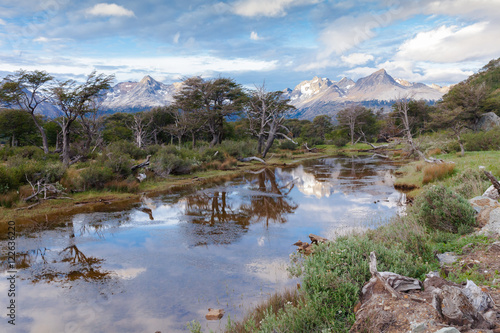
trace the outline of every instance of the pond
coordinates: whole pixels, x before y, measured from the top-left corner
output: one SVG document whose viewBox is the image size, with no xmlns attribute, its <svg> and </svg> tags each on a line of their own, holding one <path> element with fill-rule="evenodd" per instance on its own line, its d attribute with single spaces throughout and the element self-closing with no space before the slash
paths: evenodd
<svg viewBox="0 0 500 333">
<path fill-rule="evenodd" d="M 378 226 L 403 209 L 404 196 L 393 188 L 395 165 L 370 157 L 337 157 L 311 161 L 289 168 L 264 169 L 243 174 L 228 181 L 188 189 L 152 198 L 143 197 L 142 201 L 123 211 L 86 213 L 64 218 L 55 225 L 41 223 L 18 235 L 16 241 L 16 326 L 12 327 L 4 313 L 0 326 L 1 332 L 186 332 L 186 323 L 197 319 L 206 331 L 223 329 L 228 317 L 240 320 L 245 312 L 277 290 L 296 285 L 297 280 L 289 278 L 286 267 L 295 248 L 292 244 L 299 240 L 307 241 L 310 233 L 329 238 L 353 228 L 372 228 Z M 2 270 L 0 304 L 6 313 L 9 300 L 6 292 L 9 288 L 7 260 L 6 255 L 2 259 Z M 204 319 L 208 308 L 224 309 L 226 314 L 221 321 L 209 322 Z M 7 254 L 7 243 L 1 241 L 2 254 Z"/>
</svg>

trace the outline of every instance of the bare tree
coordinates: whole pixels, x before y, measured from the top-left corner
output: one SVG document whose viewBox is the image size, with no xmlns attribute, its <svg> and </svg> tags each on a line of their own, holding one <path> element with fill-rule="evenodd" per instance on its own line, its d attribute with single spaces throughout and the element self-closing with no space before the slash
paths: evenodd
<svg viewBox="0 0 500 333">
<path fill-rule="evenodd" d="M 130 128 L 134 134 L 135 142 L 138 148 L 141 148 L 148 144 L 148 143 L 151 138 L 151 133 L 149 132 L 149 128 L 154 119 L 150 114 L 144 113 L 140 113 L 135 115 L 134 113 L 132 123 L 130 124 Z"/>
<path fill-rule="evenodd" d="M 52 92 L 54 100 L 64 114 L 60 119 L 59 124 L 61 126 L 63 139 L 62 156 L 63 162 L 66 166 L 70 164 L 70 134 L 71 126 L 76 119 L 80 116 L 91 112 L 91 101 L 105 90 L 109 89 L 114 76 L 108 76 L 101 74 L 98 75 L 94 70 L 88 77 L 85 83 L 77 85 L 75 81 L 71 80 L 59 83 L 56 87 L 52 88 Z"/>
<path fill-rule="evenodd" d="M 88 154 L 94 151 L 95 149 L 103 144 L 103 139 L 102 135 L 101 128 L 104 122 L 104 118 L 102 114 L 99 110 L 100 103 L 98 99 L 94 99 L 90 101 L 89 112 L 85 114 L 80 114 L 80 123 L 82 127 L 83 133 L 86 138 L 85 140 L 84 147 L 85 153 Z M 92 145 L 95 147 L 91 150 Z"/>
<path fill-rule="evenodd" d="M 46 87 L 53 79 L 53 77 L 44 71 L 34 71 L 30 72 L 21 70 L 12 75 L 7 76 L 4 81 L 0 86 L 0 103 L 10 107 L 16 107 L 30 114 L 41 135 L 44 153 L 49 154 L 48 140 L 44 129 L 35 115 L 35 113 L 41 104 L 48 101 L 48 96 Z"/>
<path fill-rule="evenodd" d="M 339 111 L 337 115 L 337 119 L 340 125 L 345 126 L 349 128 L 350 139 L 351 141 L 351 145 L 354 144 L 354 139 L 356 131 L 360 124 L 362 116 L 365 112 L 365 108 L 359 105 L 353 104 L 346 108 Z"/>
<path fill-rule="evenodd" d="M 249 131 L 258 138 L 258 152 L 264 159 L 271 147 L 276 137 L 282 137 L 297 144 L 289 135 L 291 132 L 284 124 L 286 117 L 295 107 L 289 104 L 289 100 L 282 97 L 283 92 L 279 91 L 271 92 L 266 91 L 265 86 L 263 85 L 253 90 L 247 104 L 246 113 L 250 126 Z"/>
</svg>

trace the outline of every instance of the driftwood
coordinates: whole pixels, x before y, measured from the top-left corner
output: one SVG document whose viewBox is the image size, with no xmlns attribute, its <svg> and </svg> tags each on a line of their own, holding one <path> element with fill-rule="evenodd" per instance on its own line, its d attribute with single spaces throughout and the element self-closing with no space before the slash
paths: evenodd
<svg viewBox="0 0 500 333">
<path fill-rule="evenodd" d="M 391 158 L 387 155 L 380 154 L 376 153 L 374 153 L 372 157 L 378 157 L 386 159 L 390 159 Z"/>
<path fill-rule="evenodd" d="M 33 208 L 41 203 L 40 201 L 38 202 L 36 202 L 36 203 L 26 207 L 18 208 L 17 207 L 16 211 L 24 210 L 28 210 Z"/>
<path fill-rule="evenodd" d="M 400 298 L 400 294 L 390 286 L 387 282 L 380 274 L 377 269 L 377 261 L 375 252 L 371 252 L 370 255 L 370 261 L 369 266 L 370 272 L 373 278 L 375 278 L 382 282 L 386 290 L 395 298 Z"/>
<path fill-rule="evenodd" d="M 500 184 L 498 180 L 489 172 L 485 170 L 483 170 L 484 173 L 492 183 L 495 188 L 495 190 L 496 188 L 499 194 L 500 192 Z"/>
<path fill-rule="evenodd" d="M 309 148 L 307 144 L 307 143 L 306 141 L 303 145 L 304 148 L 309 152 L 317 152 L 317 148 Z"/>
<path fill-rule="evenodd" d="M 70 160 L 69 165 L 72 165 L 76 163 L 84 157 L 82 155 L 78 155 L 76 156 L 72 159 Z"/>
<path fill-rule="evenodd" d="M 251 157 L 241 158 L 238 159 L 238 161 L 243 162 L 249 162 L 253 160 L 261 162 L 261 163 L 266 164 L 266 162 L 262 159 L 258 157 L 254 156 Z"/>
<path fill-rule="evenodd" d="M 150 161 L 151 155 L 148 155 L 146 159 L 147 160 L 139 164 L 132 166 L 131 169 L 133 171 L 139 168 L 146 167 L 144 166 L 148 166 L 150 165 Z"/>
<path fill-rule="evenodd" d="M 329 242 L 329 240 L 323 237 L 312 234 L 309 234 L 309 237 L 311 241 L 311 244 L 317 244 Z"/>
</svg>

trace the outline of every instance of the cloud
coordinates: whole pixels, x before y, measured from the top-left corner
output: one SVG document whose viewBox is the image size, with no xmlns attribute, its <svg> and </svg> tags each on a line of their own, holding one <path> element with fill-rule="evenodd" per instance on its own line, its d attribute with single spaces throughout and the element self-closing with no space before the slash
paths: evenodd
<svg viewBox="0 0 500 333">
<path fill-rule="evenodd" d="M 374 59 L 373 55 L 361 53 L 353 53 L 347 56 L 341 56 L 341 60 L 345 63 L 352 67 L 353 66 L 363 65 L 370 61 L 374 60 Z"/>
<path fill-rule="evenodd" d="M 250 39 L 256 41 L 262 39 L 262 38 L 258 36 L 257 32 L 253 31 L 252 31 L 250 35 Z"/>
<path fill-rule="evenodd" d="M 260 16 L 275 17 L 287 15 L 286 10 L 293 7 L 315 4 L 323 1 L 321 0 L 238 0 L 234 5 L 233 10 L 235 14 L 242 16 L 251 17 Z"/>
<path fill-rule="evenodd" d="M 429 61 L 441 63 L 446 63 L 457 62 L 482 58 L 494 57 L 500 53 L 500 45 L 491 41 L 496 40 L 500 32 L 500 24 L 494 24 L 487 22 L 479 22 L 464 27 L 452 26 L 446 26 L 444 25 L 432 30 L 418 33 L 415 37 L 404 42 L 399 48 L 396 58 L 418 61 Z"/>
<path fill-rule="evenodd" d="M 180 36 L 180 32 L 177 32 L 174 36 L 173 40 L 174 44 L 178 44 Z"/>
<path fill-rule="evenodd" d="M 2 19 L 0 17 L 0 25 L 6 25 L 6 22 Z"/>
<path fill-rule="evenodd" d="M 133 17 L 135 16 L 134 12 L 116 4 L 100 3 L 98 4 L 97 4 L 93 7 L 88 9 L 87 12 L 88 14 L 96 16 L 114 16 L 119 17 L 123 16 L 128 17 Z"/>
</svg>

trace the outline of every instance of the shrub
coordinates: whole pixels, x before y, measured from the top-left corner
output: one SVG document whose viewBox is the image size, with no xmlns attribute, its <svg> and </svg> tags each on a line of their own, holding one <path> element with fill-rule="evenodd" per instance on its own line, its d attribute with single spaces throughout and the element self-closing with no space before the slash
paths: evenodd
<svg viewBox="0 0 500 333">
<path fill-rule="evenodd" d="M 60 162 L 48 162 L 43 168 L 42 172 L 42 176 L 50 183 L 54 183 L 62 179 L 66 171 L 66 167 Z"/>
<path fill-rule="evenodd" d="M 2 206 L 6 208 L 11 208 L 15 202 L 17 202 L 19 198 L 19 195 L 15 192 L 17 191 L 11 191 L 4 194 L 0 194 L 0 206 Z"/>
<path fill-rule="evenodd" d="M 454 191 L 465 198 L 471 198 L 482 195 L 486 189 L 490 186 L 491 183 L 482 171 L 478 169 L 465 169 L 465 170 L 451 179 L 451 183 L 455 185 L 450 188 Z"/>
<path fill-rule="evenodd" d="M 99 189 L 103 188 L 104 184 L 109 181 L 113 179 L 113 171 L 109 167 L 93 164 L 88 168 L 82 171 L 80 175 L 84 185 L 85 189 L 96 188 L 94 189 Z"/>
<path fill-rule="evenodd" d="M 288 140 L 286 140 L 281 143 L 279 148 L 281 149 L 292 150 L 296 150 L 298 147 L 298 145 L 297 145 L 292 142 Z"/>
<path fill-rule="evenodd" d="M 128 179 L 124 180 L 113 180 L 109 182 L 108 182 L 103 186 L 107 189 L 111 191 L 121 192 L 128 193 L 136 193 L 139 189 L 139 184 L 137 180 L 133 179 Z"/>
<path fill-rule="evenodd" d="M 157 175 L 161 177 L 166 177 L 170 174 L 186 174 L 190 172 L 191 168 L 191 162 L 186 161 L 179 157 L 168 152 L 168 150 L 161 150 L 151 159 L 151 163 L 150 167 L 154 172 Z"/>
<path fill-rule="evenodd" d="M 348 142 L 349 144 L 349 139 L 346 138 L 341 136 L 336 136 L 338 137 L 334 137 L 332 141 L 335 146 L 339 148 L 343 147 L 347 145 Z"/>
<path fill-rule="evenodd" d="M 454 171 L 455 167 L 455 163 L 440 163 L 427 165 L 423 168 L 423 185 L 427 184 L 436 180 L 441 180 L 451 175 Z"/>
<path fill-rule="evenodd" d="M 123 176 L 121 177 L 126 177 L 132 173 L 131 168 L 133 164 L 133 161 L 128 153 L 111 152 L 100 158 L 103 163 L 103 165 L 111 169 L 113 173 Z"/>
<path fill-rule="evenodd" d="M 117 141 L 110 144 L 106 147 L 104 155 L 111 153 L 118 155 L 123 155 L 128 154 L 131 158 L 136 159 L 141 159 L 146 157 L 147 155 L 146 151 L 142 150 L 132 143 L 128 141 L 123 140 L 121 141 Z"/>
<path fill-rule="evenodd" d="M 486 132 L 482 131 L 478 132 L 471 132 L 463 134 L 462 139 L 464 142 L 465 149 L 468 151 L 477 151 L 500 150 L 500 129 L 494 129 Z"/>
<path fill-rule="evenodd" d="M 427 188 L 421 195 L 417 197 L 412 209 L 419 221 L 429 228 L 456 233 L 460 231 L 465 231 L 470 230 L 475 223 L 475 211 L 465 198 L 440 185 Z"/>
</svg>

